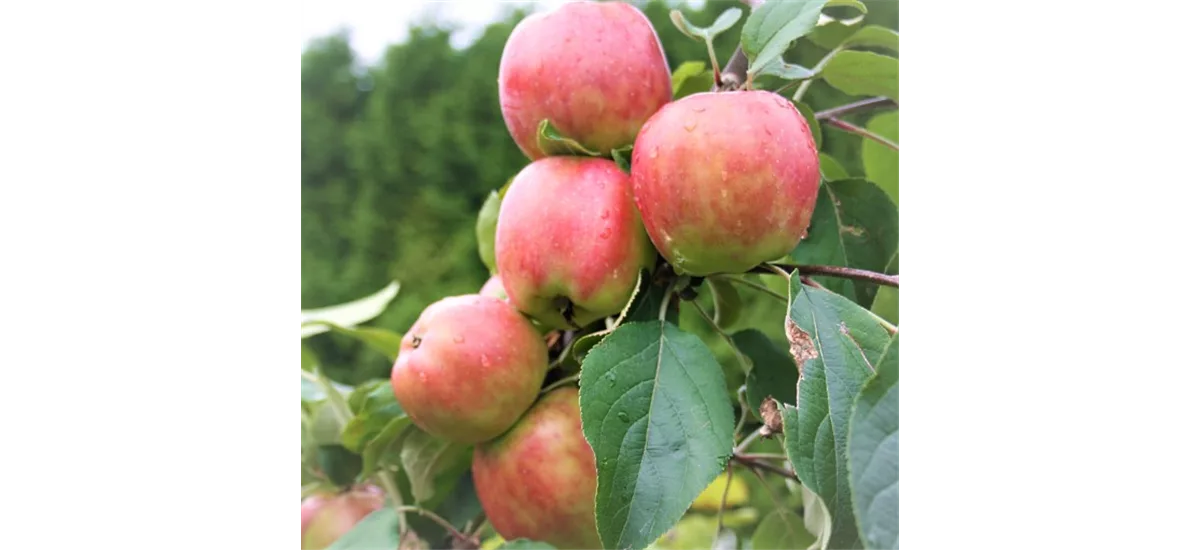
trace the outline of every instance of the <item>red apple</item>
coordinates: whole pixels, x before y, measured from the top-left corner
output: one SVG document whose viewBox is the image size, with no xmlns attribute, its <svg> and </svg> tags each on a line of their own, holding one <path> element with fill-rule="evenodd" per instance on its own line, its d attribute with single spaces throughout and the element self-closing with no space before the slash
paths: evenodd
<svg viewBox="0 0 1200 550">
<path fill-rule="evenodd" d="M 443 298 L 427 307 L 403 338 L 391 375 L 391 383 L 399 404 L 418 427 L 434 437 L 470 444 L 492 439 L 507 430 L 536 399 L 548 367 L 548 349 L 540 334 L 527 319 L 507 303 L 493 297 L 475 294 Z"/>
<path fill-rule="evenodd" d="M 384 503 L 384 494 L 379 488 L 370 485 L 355 487 L 343 493 L 319 493 L 302 500 L 302 550 L 318 550 L 328 547 L 350 530 L 367 515 L 383 507 Z"/>
<path fill-rule="evenodd" d="M 478 293 L 482 295 L 494 297 L 501 300 L 507 301 L 507 295 L 504 289 L 501 279 L 497 276 L 491 276 L 485 283 Z"/>
<path fill-rule="evenodd" d="M 744 273 L 758 264 L 785 256 L 796 246 L 809 226 L 820 182 L 818 153 L 806 121 L 789 100 L 769 91 L 737 91 L 694 94 L 665 106 L 640 131 L 633 150 L 631 174 L 635 198 L 647 231 L 658 251 L 680 272 L 698 277 L 718 273 Z"/>
<path fill-rule="evenodd" d="M 499 211 L 495 245 L 497 269 L 511 303 L 544 326 L 560 329 L 576 328 L 621 311 L 635 290 L 640 269 L 652 267 L 655 254 L 642 226 L 632 195 L 628 176 L 611 160 L 585 157 L 554 156 L 534 161 L 521 171 L 512 181 Z"/>
<path fill-rule="evenodd" d="M 593 150 L 607 154 L 610 150 L 632 144 L 641 125 L 672 98 L 671 73 L 659 38 L 648 20 L 636 7 L 620 2 L 570 2 L 550 11 L 529 16 L 514 28 L 503 50 L 499 70 L 499 94 L 503 117 L 510 133 L 523 152 L 532 160 L 546 156 L 537 146 L 538 125 L 546 118 L 564 135 Z"/>
<path fill-rule="evenodd" d="M 562 549 L 602 549 L 595 520 L 595 502 L 597 486 L 597 473 L 593 451 L 583 435 L 580 416 L 578 388 L 564 387 L 544 395 L 511 430 L 498 439 L 476 446 L 473 458 L 472 473 L 477 495 L 488 518 L 497 533 L 509 540 L 524 538 L 545 542 Z"/>
</svg>

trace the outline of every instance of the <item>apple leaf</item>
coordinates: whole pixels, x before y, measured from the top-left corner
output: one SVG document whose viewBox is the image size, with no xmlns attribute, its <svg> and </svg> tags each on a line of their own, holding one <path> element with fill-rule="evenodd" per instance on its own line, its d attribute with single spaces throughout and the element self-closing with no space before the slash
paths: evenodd
<svg viewBox="0 0 1200 550">
<path fill-rule="evenodd" d="M 806 35 L 817 26 L 822 9 L 827 6 L 852 6 L 866 14 L 866 6 L 856 0 L 796 0 L 786 1 L 765 2 L 756 9 L 752 11 L 742 29 L 741 46 L 749 62 L 749 73 L 758 74 L 773 61 L 781 57 L 794 41 Z"/>
<path fill-rule="evenodd" d="M 880 285 L 871 306 L 871 311 L 895 325 L 899 325 L 899 289 L 895 287 Z M 885 274 L 894 275 L 898 274 L 898 250 L 884 271 Z"/>
<path fill-rule="evenodd" d="M 672 74 L 673 99 L 677 100 L 681 98 L 695 93 L 706 92 L 712 89 L 714 81 L 711 68 L 706 63 L 699 61 L 688 61 L 680 65 Z"/>
<path fill-rule="evenodd" d="M 497 548 L 499 550 L 557 550 L 554 546 L 547 543 L 522 538 L 509 541 L 507 541 Z"/>
<path fill-rule="evenodd" d="M 892 201 L 898 205 L 899 181 L 899 152 L 876 141 L 865 138 L 862 142 L 862 163 L 867 179 L 873 181 L 891 197 Z M 891 111 L 876 115 L 867 122 L 866 129 L 899 144 L 899 111 Z"/>
<path fill-rule="evenodd" d="M 411 484 L 411 491 L 416 502 L 421 503 L 432 499 L 435 495 L 437 482 L 449 478 L 455 478 L 470 465 L 471 447 L 466 445 L 439 439 L 419 430 L 413 430 L 404 437 L 399 458 Z"/>
<path fill-rule="evenodd" d="M 714 320 L 719 327 L 727 329 L 739 320 L 742 308 L 741 296 L 731 282 L 725 280 L 709 278 L 705 280 L 713 294 L 714 306 Z"/>
<path fill-rule="evenodd" d="M 882 95 L 899 102 L 898 83 L 899 76 L 898 59 L 870 52 L 860 51 L 842 51 L 833 56 L 821 71 L 821 75 L 827 83 L 845 93 L 853 96 Z"/>
<path fill-rule="evenodd" d="M 821 187 L 808 232 L 788 257 L 797 264 L 848 266 L 877 272 L 882 271 L 898 248 L 898 211 L 896 206 L 884 192 L 871 182 L 860 178 L 824 182 Z M 826 288 L 853 299 L 867 307 L 872 303 L 878 286 L 872 283 L 829 277 L 814 277 Z"/>
<path fill-rule="evenodd" d="M 312 325 L 321 325 L 336 333 L 351 337 L 365 344 L 370 348 L 383 354 L 388 357 L 393 363 L 397 358 L 403 336 L 393 331 L 379 327 L 357 327 L 349 328 L 325 321 L 313 321 Z"/>
<path fill-rule="evenodd" d="M 806 80 L 814 77 L 816 73 L 810 69 L 802 66 L 788 63 L 783 61 L 781 57 L 768 62 L 757 74 L 775 76 L 787 80 Z"/>
<path fill-rule="evenodd" d="M 702 27 L 692 23 L 678 10 L 671 10 L 670 17 L 672 23 L 684 34 L 695 39 L 704 40 L 711 40 L 721 33 L 732 27 L 740 20 L 742 13 L 740 9 L 732 7 L 727 9 L 717 17 L 713 24 L 707 27 Z"/>
<path fill-rule="evenodd" d="M 577 141 L 564 135 L 555 128 L 547 118 L 538 123 L 537 144 L 541 151 L 547 155 L 568 155 L 600 157 L 602 153 L 588 149 Z"/>
<path fill-rule="evenodd" d="M 868 381 L 856 400 L 850 422 L 848 455 L 852 499 L 861 537 L 867 548 L 898 548 L 899 514 L 899 442 L 898 437 L 899 423 L 898 364 L 899 335 L 895 335 L 878 363 L 876 375 Z"/>
<path fill-rule="evenodd" d="M 732 452 L 734 418 L 721 366 L 700 338 L 663 321 L 641 321 L 621 325 L 587 354 L 582 366 L 580 397 L 583 432 L 595 454 L 598 473 L 596 516 L 599 533 L 606 548 L 645 548 L 678 522 L 693 501 L 722 472 Z"/>
<path fill-rule="evenodd" d="M 390 508 L 386 507 L 368 514 L 330 546 L 326 550 L 385 549 L 400 548 L 399 522 L 397 513 Z"/>
<path fill-rule="evenodd" d="M 842 44 L 842 48 L 859 47 L 875 47 L 882 48 L 897 52 L 899 47 L 899 39 L 898 32 L 878 25 L 869 25 L 860 29 L 845 40 Z"/>
<path fill-rule="evenodd" d="M 495 243 L 496 229 L 501 202 L 501 196 L 493 189 L 485 200 L 478 214 L 475 229 L 479 257 L 491 274 L 496 274 Z"/>
<path fill-rule="evenodd" d="M 394 298 L 400 287 L 399 282 L 393 281 L 384 288 L 368 296 L 346 303 L 301 311 L 302 320 L 301 339 L 330 330 L 328 323 L 344 327 L 352 327 L 372 319 L 379 315 Z"/>
<path fill-rule="evenodd" d="M 805 527 L 803 518 L 790 510 L 782 509 L 776 509 L 767 514 L 758 525 L 751 538 L 753 549 L 780 549 L 784 548 L 797 549 L 802 549 L 806 548 L 818 540 Z"/>
<path fill-rule="evenodd" d="M 771 397 L 783 404 L 796 405 L 795 390 L 799 375 L 798 369 L 788 354 L 757 329 L 747 329 L 735 333 L 732 338 L 739 351 L 751 361 L 753 366 L 746 380 L 746 398 L 751 409 L 757 418 L 761 419 L 759 408 L 765 398 Z"/>
<path fill-rule="evenodd" d="M 382 432 L 395 419 L 407 416 L 396 399 L 390 380 L 379 380 L 361 386 L 352 392 L 347 402 L 353 416 L 343 429 L 340 438 L 342 444 L 356 452 L 362 453 L 367 444 Z"/>
<path fill-rule="evenodd" d="M 822 145 L 822 130 L 820 125 L 816 119 L 815 114 L 810 106 L 801 102 L 794 102 L 795 107 L 804 117 L 814 140 L 815 145 L 819 152 Z"/>
<path fill-rule="evenodd" d="M 630 173 L 631 167 L 631 162 L 633 146 L 629 145 L 621 148 L 611 150 L 611 157 L 621 170 L 628 174 Z"/>
<path fill-rule="evenodd" d="M 850 176 L 840 162 L 830 155 L 821 152 L 819 155 L 820 168 L 823 180 L 828 181 L 832 181 L 844 179 L 848 179 Z"/>
<path fill-rule="evenodd" d="M 786 405 L 782 409 L 786 453 L 802 483 L 812 489 L 825 502 L 831 517 L 830 547 L 841 548 L 856 547 L 860 542 L 854 516 L 847 465 L 848 435 L 852 408 L 860 391 L 875 371 L 868 359 L 875 360 L 881 356 L 889 341 L 888 334 L 868 312 L 846 298 L 828 291 L 803 285 L 798 275 L 792 274 L 789 282 L 790 306 L 785 324 L 792 356 L 802 368 L 796 398 L 799 408 Z"/>
</svg>

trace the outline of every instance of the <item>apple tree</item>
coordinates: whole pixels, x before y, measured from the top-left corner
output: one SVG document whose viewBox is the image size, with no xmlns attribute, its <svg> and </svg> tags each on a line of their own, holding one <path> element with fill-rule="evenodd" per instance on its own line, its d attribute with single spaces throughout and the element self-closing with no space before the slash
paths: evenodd
<svg viewBox="0 0 1200 550">
<path fill-rule="evenodd" d="M 696 40 L 699 61 L 667 60 L 655 29 L 637 7 L 623 2 L 574 2 L 528 17 L 513 29 L 496 70 L 501 112 L 510 135 L 530 162 L 490 196 L 477 218 L 480 258 L 493 276 L 477 293 L 446 297 L 428 306 L 404 335 L 368 325 L 402 289 L 398 282 L 356 302 L 302 312 L 302 339 L 326 330 L 361 341 L 393 361 L 392 377 L 350 387 L 336 384 L 302 344 L 302 548 L 356 548 L 898 548 L 898 187 L 894 176 L 898 153 L 898 32 L 861 23 L 869 7 L 858 0 L 767 0 L 730 8 L 712 21 L 696 23 L 673 11 L 677 30 Z M 822 131 L 846 132 L 863 140 L 861 163 L 869 177 L 850 177 L 840 161 L 822 149 Z M 818 81 L 857 99 L 819 112 L 805 103 L 806 92 Z M 824 45 L 828 52 L 809 67 L 784 59 L 800 38 Z M 737 27 L 741 36 L 735 52 L 715 52 L 713 37 Z"/>
</svg>

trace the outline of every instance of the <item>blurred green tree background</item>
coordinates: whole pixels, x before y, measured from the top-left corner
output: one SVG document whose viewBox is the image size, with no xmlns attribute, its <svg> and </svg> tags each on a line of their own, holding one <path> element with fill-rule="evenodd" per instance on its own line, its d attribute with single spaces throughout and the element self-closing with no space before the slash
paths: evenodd
<svg viewBox="0 0 1200 550">
<path fill-rule="evenodd" d="M 531 8 L 515 5 L 500 20 L 488 26 L 475 42 L 460 50 L 451 45 L 453 29 L 434 26 L 412 27 L 405 42 L 391 46 L 376 66 L 362 67 L 343 33 L 313 41 L 302 54 L 302 309 L 346 302 L 377 291 L 393 279 L 401 282 L 400 294 L 383 315 L 369 324 L 403 333 L 427 305 L 445 296 L 476 292 L 489 275 L 477 255 L 474 228 L 477 213 L 489 191 L 499 188 L 528 162 L 508 135 L 499 108 L 497 73 L 502 49 L 513 27 Z M 382 355 L 338 334 L 324 333 L 306 340 L 330 376 L 347 384 L 387 377 L 391 366 Z M 707 59 L 705 45 L 681 34 L 670 22 L 669 11 L 679 8 L 689 20 L 706 25 L 727 8 L 746 6 L 733 1 L 711 1 L 698 9 L 662 0 L 636 2 L 657 29 L 672 69 L 685 61 Z M 782 341 L 780 319 L 782 304 L 743 292 L 748 306 L 736 328 L 755 327 Z M 862 175 L 858 138 L 826 130 L 824 150 L 839 160 L 851 175 Z M 865 22 L 898 30 L 897 2 L 889 0 L 866 1 L 870 11 Z M 818 80 L 804 99 L 817 111 L 853 100 Z M 812 67 L 828 50 L 804 38 L 788 54 L 789 61 Z M 717 38 L 716 49 L 723 61 L 735 51 L 740 24 Z M 685 328 L 715 339 L 705 324 L 685 315 Z M 733 369 L 732 356 L 714 343 L 719 359 Z"/>
</svg>

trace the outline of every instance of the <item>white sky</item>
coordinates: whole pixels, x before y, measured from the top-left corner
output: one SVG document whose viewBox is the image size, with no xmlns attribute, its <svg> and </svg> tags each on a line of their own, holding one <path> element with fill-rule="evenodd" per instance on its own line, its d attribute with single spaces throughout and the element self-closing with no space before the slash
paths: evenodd
<svg viewBox="0 0 1200 550">
<path fill-rule="evenodd" d="M 364 64 L 372 64 L 380 58 L 388 45 L 402 41 L 410 22 L 421 20 L 423 16 L 432 16 L 441 21 L 455 21 L 463 27 L 454 37 L 455 45 L 461 47 L 475 39 L 484 26 L 493 21 L 509 6 L 536 5 L 538 10 L 549 9 L 567 1 L 561 0 L 301 0 L 302 19 L 301 48 L 311 39 L 330 34 L 342 26 L 350 30 L 351 44 Z M 690 0 L 688 4 L 701 5 L 702 1 Z"/>
</svg>

